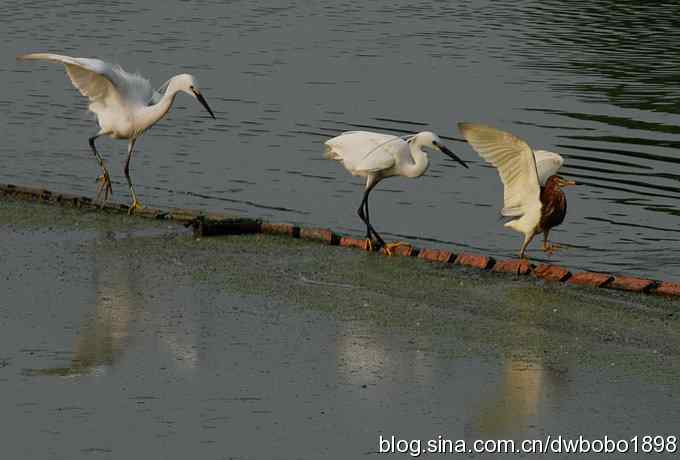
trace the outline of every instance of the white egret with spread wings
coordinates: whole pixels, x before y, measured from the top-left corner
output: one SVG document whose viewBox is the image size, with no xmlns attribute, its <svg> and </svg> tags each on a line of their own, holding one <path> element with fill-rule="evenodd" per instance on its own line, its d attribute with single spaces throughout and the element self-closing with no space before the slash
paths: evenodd
<svg viewBox="0 0 680 460">
<path fill-rule="evenodd" d="M 199 90 L 195 78 L 188 74 L 177 75 L 168 80 L 159 90 L 165 89 L 163 94 L 153 90 L 148 80 L 141 76 L 127 72 L 120 67 L 97 59 L 72 57 L 48 53 L 34 53 L 17 56 L 17 60 L 44 60 L 63 64 L 72 83 L 81 93 L 89 99 L 89 110 L 95 114 L 100 128 L 96 134 L 89 138 L 89 143 L 102 171 L 99 177 L 97 200 L 103 195 L 103 202 L 112 194 L 110 176 L 103 159 L 96 149 L 95 141 L 99 136 L 107 135 L 115 139 L 128 139 L 128 153 L 124 169 L 132 200 L 129 212 L 141 207 L 133 187 L 129 172 L 130 162 L 132 158 L 136 140 L 149 128 L 165 116 L 171 107 L 178 92 L 184 92 L 194 97 L 201 103 L 214 119 L 214 114 Z"/>
</svg>

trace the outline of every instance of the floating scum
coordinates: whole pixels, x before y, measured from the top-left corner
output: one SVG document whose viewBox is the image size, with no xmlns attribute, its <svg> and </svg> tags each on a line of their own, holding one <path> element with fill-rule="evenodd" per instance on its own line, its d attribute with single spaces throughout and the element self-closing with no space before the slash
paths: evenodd
<svg viewBox="0 0 680 460">
<path fill-rule="evenodd" d="M 429 159 L 423 148 L 437 149 L 467 168 L 466 164 L 443 144 L 440 138 L 432 132 L 423 132 L 402 138 L 392 135 L 362 131 L 348 131 L 325 142 L 325 158 L 339 161 L 352 175 L 366 177 L 366 185 L 362 200 L 357 213 L 366 226 L 366 250 L 372 250 L 375 242 L 389 254 L 393 248 L 400 245 L 400 243 L 385 244 L 384 240 L 370 223 L 368 200 L 371 190 L 384 178 L 398 176 L 414 178 L 423 176 L 429 165 Z"/>
<path fill-rule="evenodd" d="M 575 184 L 574 181 L 564 179 L 556 174 L 564 161 L 559 154 L 541 150 L 535 151 L 524 141 L 509 133 L 482 124 L 458 123 L 460 132 L 481 157 L 496 167 L 504 187 L 504 206 L 501 212 L 502 216 L 516 218 L 503 225 L 524 234 L 525 238 L 519 253 L 519 258 L 525 258 L 525 250 L 535 235 L 542 232 L 544 236 L 543 251 L 552 251 L 558 245 L 549 245 L 548 240 L 550 230 L 563 222 L 567 208 L 566 198 L 561 188 Z"/>
<path fill-rule="evenodd" d="M 136 196 L 129 173 L 129 168 L 136 140 L 149 128 L 164 117 L 170 109 L 178 92 L 185 92 L 198 100 L 214 119 L 214 114 L 198 88 L 195 78 L 189 74 L 182 74 L 172 77 L 157 91 L 153 90 L 149 81 L 140 75 L 128 73 L 120 67 L 97 59 L 79 58 L 47 53 L 35 53 L 17 56 L 17 60 L 45 60 L 64 64 L 68 75 L 72 83 L 82 94 L 90 99 L 89 110 L 96 115 L 100 130 L 88 140 L 103 173 L 98 177 L 97 200 L 103 197 L 104 203 L 112 193 L 110 177 L 104 162 L 95 146 L 95 140 L 102 135 L 107 135 L 113 139 L 128 139 L 128 154 L 124 170 L 132 199 L 132 203 L 129 208 L 129 214 L 141 206 Z M 165 87 L 164 94 L 159 92 Z"/>
</svg>

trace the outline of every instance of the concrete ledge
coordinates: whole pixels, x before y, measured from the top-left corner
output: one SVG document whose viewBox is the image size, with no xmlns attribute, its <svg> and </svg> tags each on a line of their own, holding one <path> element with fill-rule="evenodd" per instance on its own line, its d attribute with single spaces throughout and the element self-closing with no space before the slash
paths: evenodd
<svg viewBox="0 0 680 460">
<path fill-rule="evenodd" d="M 541 264 L 534 266 L 527 260 L 511 259 L 495 261 L 491 256 L 462 253 L 457 255 L 450 251 L 427 248 L 419 249 L 405 243 L 392 249 L 391 254 L 406 257 L 417 257 L 423 260 L 442 263 L 455 263 L 462 266 L 495 272 L 517 275 L 526 275 L 530 273 L 537 278 L 552 282 L 567 283 L 571 285 L 613 289 L 641 293 L 652 293 L 657 295 L 680 298 L 680 283 L 665 281 L 657 281 L 635 277 L 585 271 L 572 274 L 567 268 L 548 264 Z M 301 227 L 285 223 L 264 223 L 259 220 L 237 217 L 224 213 L 204 213 L 198 210 L 188 209 L 171 209 L 145 208 L 135 211 L 134 217 L 171 220 L 192 227 L 196 236 L 210 236 L 261 233 L 302 239 L 364 250 L 368 249 L 366 240 L 336 234 L 330 229 Z M 111 202 L 101 205 L 95 202 L 91 198 L 65 193 L 55 193 L 44 189 L 18 186 L 10 184 L 0 184 L 0 196 L 9 196 L 25 200 L 39 201 L 64 206 L 127 214 L 129 207 L 125 204 Z M 381 253 L 386 254 L 383 248 Z"/>
</svg>

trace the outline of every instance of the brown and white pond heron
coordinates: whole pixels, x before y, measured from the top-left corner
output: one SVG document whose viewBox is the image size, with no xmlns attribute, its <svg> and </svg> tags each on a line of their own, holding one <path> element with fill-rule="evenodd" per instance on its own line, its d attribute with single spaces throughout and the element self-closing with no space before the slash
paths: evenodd
<svg viewBox="0 0 680 460">
<path fill-rule="evenodd" d="M 93 136 L 89 138 L 89 144 L 103 172 L 98 178 L 97 201 L 103 194 L 104 203 L 112 193 L 110 177 L 104 161 L 95 147 L 95 140 L 102 135 L 107 135 L 113 139 L 128 139 L 128 153 L 124 170 L 132 199 L 129 214 L 141 207 L 133 187 L 129 172 L 130 165 L 136 140 L 149 128 L 165 116 L 171 107 L 178 92 L 184 92 L 196 98 L 205 108 L 214 120 L 214 114 L 199 90 L 195 78 L 188 74 L 177 75 L 168 80 L 159 90 L 166 89 L 163 94 L 153 90 L 149 81 L 140 75 L 128 73 L 120 67 L 97 59 L 72 57 L 48 53 L 35 53 L 17 56 L 17 60 L 44 60 L 63 64 L 72 83 L 81 93 L 89 99 L 89 110 L 96 115 L 100 130 Z"/>
<path fill-rule="evenodd" d="M 429 159 L 423 148 L 437 149 L 467 168 L 465 163 L 445 146 L 437 135 L 431 132 L 423 132 L 402 138 L 392 135 L 362 131 L 348 131 L 325 142 L 325 158 L 339 161 L 352 175 L 366 177 L 366 184 L 362 200 L 357 213 L 366 226 L 366 250 L 372 250 L 375 242 L 389 254 L 394 247 L 401 243 L 385 244 L 384 240 L 372 226 L 369 215 L 368 197 L 373 188 L 384 178 L 398 176 L 414 178 L 423 175 L 429 166 Z"/>
<path fill-rule="evenodd" d="M 519 254 L 519 258 L 524 258 L 526 249 L 535 235 L 542 232 L 544 236 L 543 251 L 551 251 L 558 245 L 549 245 L 548 238 L 550 230 L 563 222 L 567 208 L 566 197 L 560 188 L 575 185 L 574 181 L 564 179 L 556 174 L 564 161 L 559 154 L 541 150 L 533 151 L 526 142 L 509 133 L 482 124 L 466 123 L 458 123 L 459 130 L 468 142 L 480 156 L 497 168 L 499 175 L 504 186 L 504 206 L 501 212 L 502 216 L 515 218 L 504 225 L 525 235 Z"/>
</svg>

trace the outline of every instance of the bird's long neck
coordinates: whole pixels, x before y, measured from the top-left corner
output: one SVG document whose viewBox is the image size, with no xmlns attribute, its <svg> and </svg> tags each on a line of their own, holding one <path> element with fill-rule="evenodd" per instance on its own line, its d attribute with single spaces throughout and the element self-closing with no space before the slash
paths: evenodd
<svg viewBox="0 0 680 460">
<path fill-rule="evenodd" d="M 422 146 L 415 140 L 410 143 L 411 156 L 413 163 L 402 166 L 403 175 L 407 177 L 419 177 L 426 171 L 429 165 L 429 160 L 427 154 L 422 150 Z"/>
<path fill-rule="evenodd" d="M 170 109 L 179 90 L 171 82 L 168 86 L 165 92 L 159 101 L 155 104 L 143 108 L 137 116 L 138 118 L 138 125 L 143 128 L 142 130 L 148 129 L 165 116 Z"/>
</svg>

